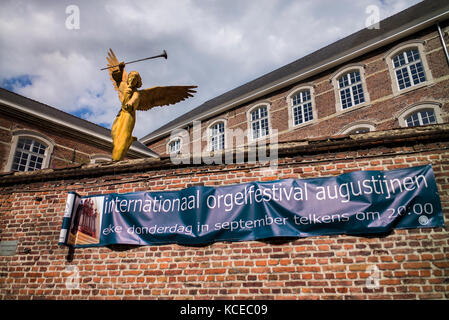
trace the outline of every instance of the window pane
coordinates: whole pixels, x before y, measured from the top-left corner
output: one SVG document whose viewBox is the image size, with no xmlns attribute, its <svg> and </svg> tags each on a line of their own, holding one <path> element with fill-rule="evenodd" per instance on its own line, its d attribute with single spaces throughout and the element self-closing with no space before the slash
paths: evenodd
<svg viewBox="0 0 449 320">
<path fill-rule="evenodd" d="M 12 170 L 19 171 L 32 171 L 36 169 L 40 169 L 42 167 L 44 156 L 47 146 L 35 140 L 29 138 L 25 138 L 21 137 L 18 141 L 15 155 L 13 161 Z"/>
<path fill-rule="evenodd" d="M 342 108 L 345 109 L 352 106 L 351 96 L 350 89 L 348 88 L 340 91 L 341 102 L 342 104 Z"/>
<path fill-rule="evenodd" d="M 435 114 L 433 110 L 422 110 L 414 113 L 407 118 L 406 117 L 406 122 L 407 126 L 411 127 L 412 126 L 416 126 L 423 125 L 432 124 L 436 123 L 436 119 Z"/>
<path fill-rule="evenodd" d="M 170 141 L 169 148 L 171 153 L 177 152 L 180 151 L 180 140 L 178 139 L 179 140 L 175 140 L 171 142 Z"/>
<path fill-rule="evenodd" d="M 414 49 L 406 51 L 407 59 L 409 63 L 420 59 L 419 53 L 417 49 Z"/>
<path fill-rule="evenodd" d="M 263 131 L 262 135 L 264 136 L 269 134 L 268 121 L 268 119 L 266 118 L 262 120 L 262 127 Z"/>
<path fill-rule="evenodd" d="M 340 78 L 339 81 L 339 88 L 343 88 L 349 85 L 348 76 L 348 74 L 346 74 Z"/>
<path fill-rule="evenodd" d="M 418 113 L 415 113 L 413 114 L 407 118 L 407 122 L 408 126 L 415 126 L 419 125 L 419 120 Z"/>
<path fill-rule="evenodd" d="M 310 91 L 308 90 L 304 91 L 301 92 L 303 98 L 302 101 L 303 102 L 310 101 L 311 99 Z"/>
<path fill-rule="evenodd" d="M 259 126 L 260 128 L 259 122 L 253 122 L 252 125 L 252 131 L 253 139 L 257 139 L 259 136 Z"/>
<path fill-rule="evenodd" d="M 428 110 L 426 111 L 422 111 L 421 114 L 422 121 L 423 125 L 428 124 L 436 123 L 436 120 L 434 112 L 432 110 Z"/>
<path fill-rule="evenodd" d="M 224 123 L 222 122 L 218 122 L 220 123 L 217 123 L 211 127 L 211 135 L 210 146 L 212 151 L 225 149 L 224 148 Z"/>
<path fill-rule="evenodd" d="M 393 59 L 394 67 L 396 68 L 406 64 L 406 62 L 404 56 L 404 52 L 401 52 L 401 53 L 394 57 Z"/>
<path fill-rule="evenodd" d="M 361 127 L 354 129 L 347 133 L 350 134 L 358 134 L 370 132 L 370 129 L 365 127 Z"/>
<path fill-rule="evenodd" d="M 302 103 L 308 101 L 312 100 L 311 99 L 310 91 L 309 90 L 305 90 L 300 92 L 299 93 L 292 97 L 292 103 L 294 106 Z"/>
<path fill-rule="evenodd" d="M 406 88 L 411 86 L 411 84 L 407 69 L 406 67 L 401 69 L 396 70 L 396 72 L 399 88 L 402 89 Z"/>
<path fill-rule="evenodd" d="M 303 105 L 304 113 L 304 121 L 306 122 L 312 120 L 313 120 L 313 114 L 312 105 L 310 102 Z"/>
<path fill-rule="evenodd" d="M 30 139 L 24 139 L 24 145 L 23 149 L 26 150 L 31 150 L 31 146 L 32 142 Z"/>
<path fill-rule="evenodd" d="M 358 104 L 364 103 L 365 101 L 362 83 L 361 82 L 361 76 L 359 71 L 353 71 L 344 75 L 339 79 L 340 93 L 340 97 L 341 101 L 342 109 L 345 109 Z"/>
<path fill-rule="evenodd" d="M 424 68 L 421 61 L 419 51 L 418 49 L 410 49 L 402 52 L 396 56 L 392 59 L 395 70 L 396 75 L 399 89 L 401 90 L 426 81 L 426 77 L 425 75 Z"/>
<path fill-rule="evenodd" d="M 301 106 L 299 106 L 294 108 L 293 107 L 294 124 L 296 125 L 300 124 L 304 122 L 303 119 L 302 110 Z"/>
<path fill-rule="evenodd" d="M 304 90 L 295 95 L 292 99 L 293 106 L 293 120 L 295 126 L 308 121 L 313 120 L 313 112 L 312 107 L 310 90 Z"/>
<path fill-rule="evenodd" d="M 251 112 L 251 121 L 256 121 L 254 120 L 258 119 L 259 115 L 258 117 L 258 110 L 254 110 L 256 111 Z"/>
<path fill-rule="evenodd" d="M 423 67 L 420 61 L 417 63 L 413 65 L 410 65 L 410 69 L 412 76 L 413 82 L 415 85 L 425 81 L 426 80 Z"/>
<path fill-rule="evenodd" d="M 253 139 L 257 139 L 258 138 L 269 134 L 268 121 L 268 110 L 266 106 L 262 106 L 264 107 L 260 107 L 255 110 L 251 112 L 251 118 L 252 122 L 251 124 L 252 134 L 251 134 Z"/>
<path fill-rule="evenodd" d="M 357 84 L 359 85 L 353 87 L 354 104 L 356 105 L 364 102 L 364 96 L 363 89 L 361 84 Z"/>
</svg>

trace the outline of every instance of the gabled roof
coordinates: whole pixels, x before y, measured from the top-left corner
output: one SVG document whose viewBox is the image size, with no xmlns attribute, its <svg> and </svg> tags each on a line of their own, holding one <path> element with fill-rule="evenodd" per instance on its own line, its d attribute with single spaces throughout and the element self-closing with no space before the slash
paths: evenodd
<svg viewBox="0 0 449 320">
<path fill-rule="evenodd" d="M 16 112 L 21 112 L 56 124 L 59 126 L 67 127 L 68 130 L 72 130 L 99 140 L 106 144 L 112 145 L 111 131 L 108 129 L 55 108 L 50 106 L 23 96 L 2 88 L 0 88 L 0 105 L 2 108 L 7 107 Z M 136 140 L 131 146 L 130 151 L 136 155 L 142 156 L 159 157 L 158 154 L 153 151 L 140 142 Z"/>
<path fill-rule="evenodd" d="M 291 84 L 307 78 L 348 61 L 380 47 L 384 46 L 446 19 L 449 17 L 449 0 L 427 0 L 419 3 L 407 9 L 381 21 L 379 29 L 363 29 L 284 66 L 210 100 L 166 124 L 140 139 L 141 143 L 148 143 L 169 134 L 171 130 L 184 127 L 194 120 L 206 119 L 224 111 L 267 94 Z"/>
</svg>

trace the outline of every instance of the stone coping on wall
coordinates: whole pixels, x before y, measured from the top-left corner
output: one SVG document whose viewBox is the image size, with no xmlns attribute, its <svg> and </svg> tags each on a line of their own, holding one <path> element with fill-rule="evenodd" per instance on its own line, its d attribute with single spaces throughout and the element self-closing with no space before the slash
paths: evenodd
<svg viewBox="0 0 449 320">
<path fill-rule="evenodd" d="M 443 124 L 394 129 L 381 131 L 375 131 L 361 134 L 345 135 L 284 141 L 269 145 L 268 149 L 272 150 L 277 147 L 277 158 L 284 158 L 305 155 L 344 151 L 346 150 L 412 143 L 422 143 L 449 140 L 449 123 Z M 57 179 L 70 179 L 78 177 L 94 176 L 142 171 L 158 170 L 207 165 L 201 156 L 193 154 L 184 159 L 183 163 L 174 164 L 170 157 L 136 159 L 94 164 L 75 165 L 56 169 L 46 169 L 28 172 L 10 172 L 0 173 L 0 186 L 36 181 L 41 181 Z M 248 147 L 233 150 L 229 150 L 226 159 L 229 159 L 229 154 L 234 159 L 247 160 L 248 152 Z M 225 164 L 225 152 L 221 156 Z"/>
</svg>

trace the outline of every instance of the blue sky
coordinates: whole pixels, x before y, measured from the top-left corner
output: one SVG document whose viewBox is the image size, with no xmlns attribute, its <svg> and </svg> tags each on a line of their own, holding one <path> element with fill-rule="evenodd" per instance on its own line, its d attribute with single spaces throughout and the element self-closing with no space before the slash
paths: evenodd
<svg viewBox="0 0 449 320">
<path fill-rule="evenodd" d="M 141 1 L 2 0 L 0 15 L 0 86 L 109 128 L 120 106 L 118 98 L 106 71 L 99 70 L 107 64 L 105 58 L 108 48 L 113 48 L 119 59 L 127 61 L 160 54 L 164 48 L 168 53 L 168 60 L 156 59 L 129 65 L 125 69 L 140 71 L 144 88 L 160 85 L 198 85 L 196 96 L 176 105 L 138 113 L 134 135 L 140 138 L 180 115 L 225 92 L 256 78 L 365 27 L 369 14 L 366 9 L 374 4 L 379 10 L 380 20 L 420 2 L 416 0 L 314 0 L 303 1 L 293 0 L 162 0 Z M 66 12 L 69 5 L 75 5 L 79 10 L 79 29 L 67 28 L 66 21 L 74 16 Z"/>
</svg>

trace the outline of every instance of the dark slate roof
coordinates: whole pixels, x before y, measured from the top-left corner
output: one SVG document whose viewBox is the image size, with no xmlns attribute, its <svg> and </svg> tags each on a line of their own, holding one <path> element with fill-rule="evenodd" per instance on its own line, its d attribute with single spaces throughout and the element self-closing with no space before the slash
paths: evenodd
<svg viewBox="0 0 449 320">
<path fill-rule="evenodd" d="M 63 121 L 81 129 L 90 131 L 97 135 L 101 136 L 105 139 L 111 139 L 111 131 L 108 129 L 101 126 L 75 116 L 50 106 L 2 88 L 0 88 L 0 99 L 13 103 L 25 108 L 30 112 L 36 112 L 44 115 L 49 118 L 52 118 L 58 121 Z M 154 154 L 154 156 L 158 156 L 157 154 L 139 141 L 135 141 L 132 146 L 135 151 L 148 155 L 148 153 Z M 84 133 L 89 134 L 85 130 Z"/>
<path fill-rule="evenodd" d="M 445 0 L 430 0 L 424 1 L 381 21 L 379 29 L 363 29 L 316 51 L 282 67 L 264 75 L 243 85 L 229 91 L 206 102 L 194 109 L 173 120 L 140 139 L 145 144 L 161 134 L 165 134 L 169 130 L 174 129 L 178 126 L 186 125 L 186 122 L 196 119 L 206 112 L 210 111 L 218 106 L 228 104 L 240 98 L 259 90 L 267 88 L 275 83 L 309 71 L 364 47 L 371 44 L 414 26 L 424 22 L 429 19 L 449 11 L 449 1 Z"/>
</svg>

